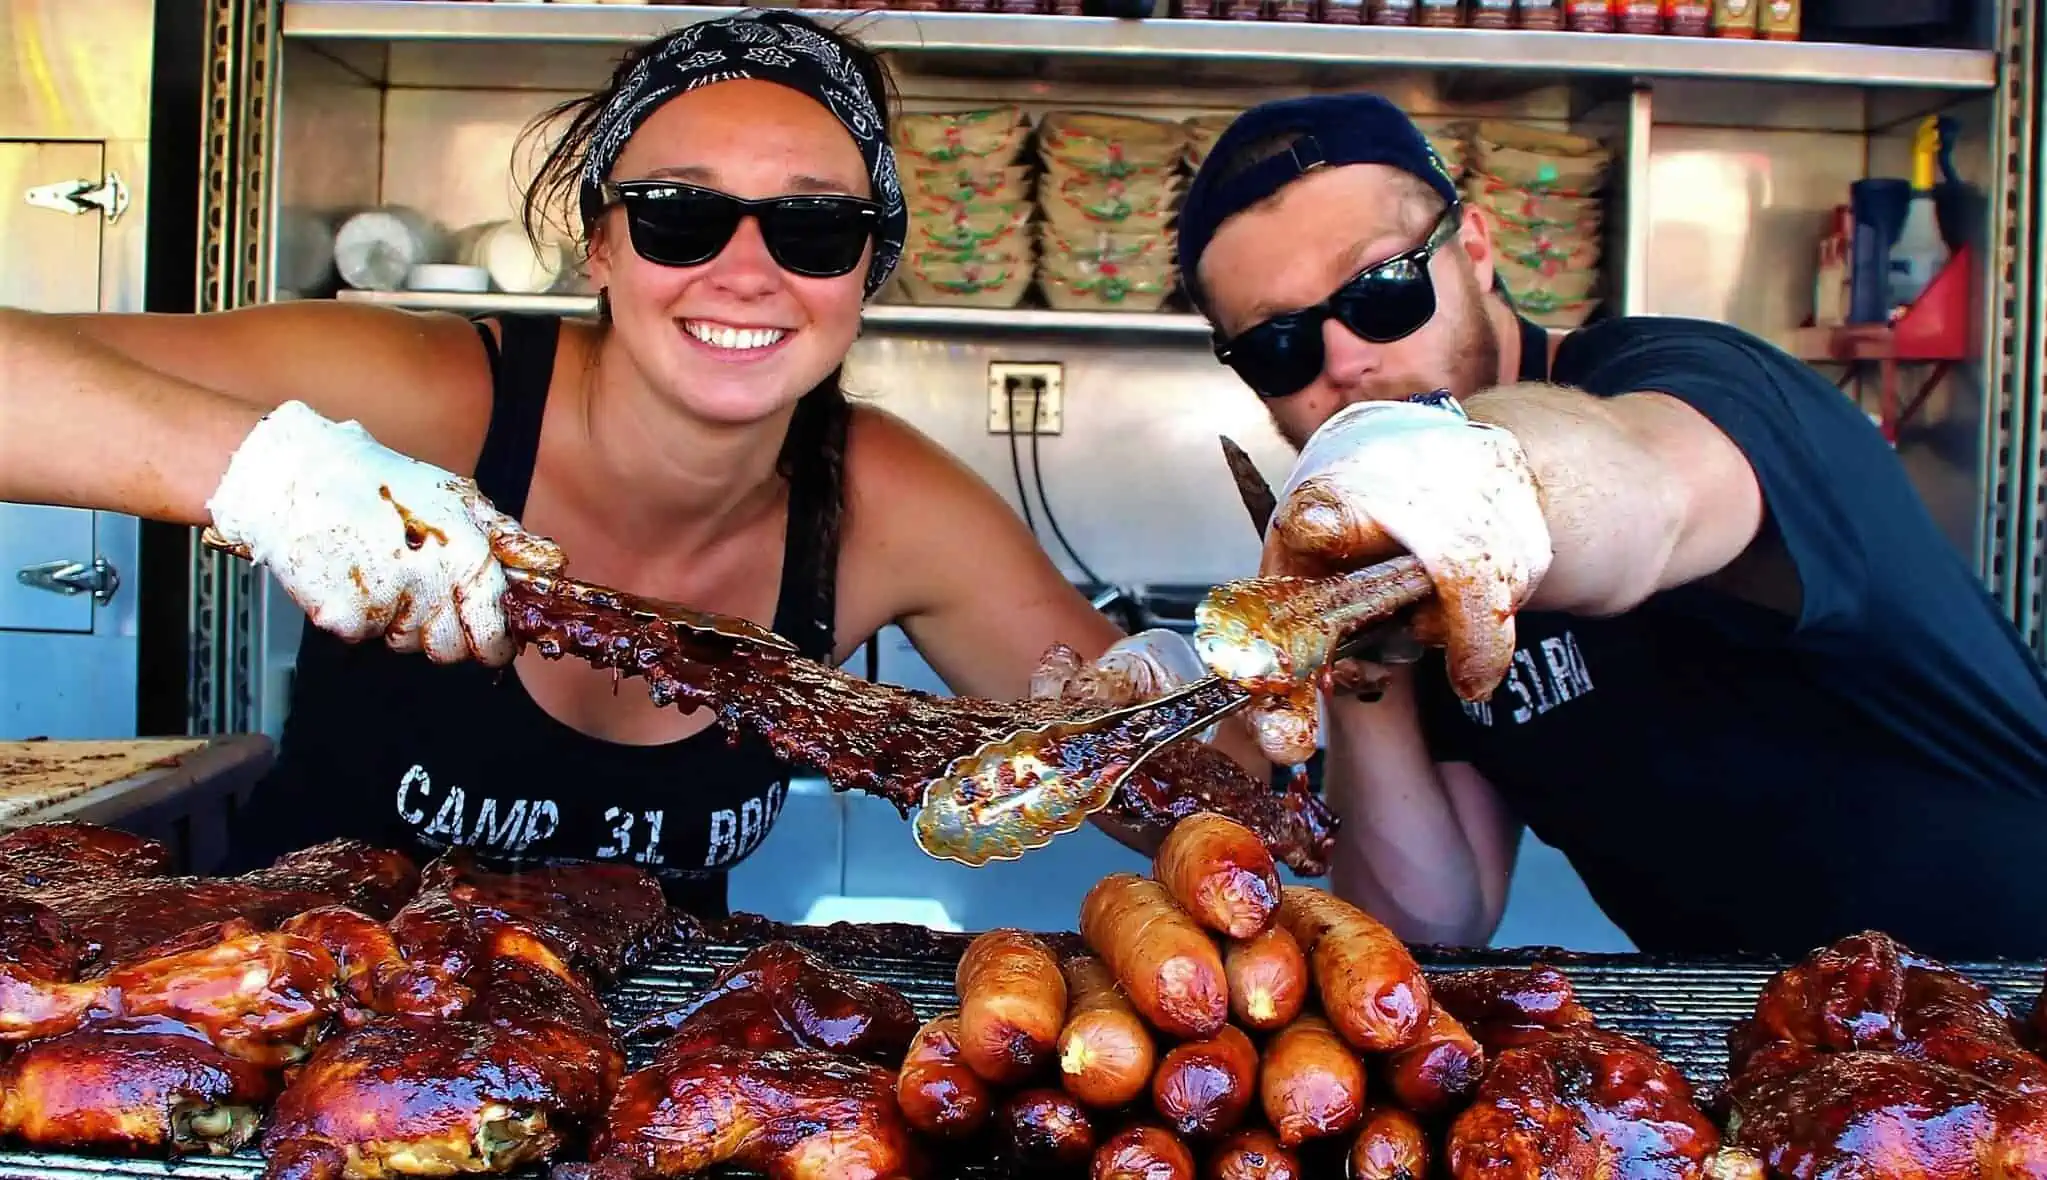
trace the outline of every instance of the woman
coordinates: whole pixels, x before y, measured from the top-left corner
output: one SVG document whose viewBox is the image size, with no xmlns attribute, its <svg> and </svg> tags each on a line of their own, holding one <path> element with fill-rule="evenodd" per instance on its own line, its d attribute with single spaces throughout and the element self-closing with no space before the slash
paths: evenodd
<svg viewBox="0 0 2047 1180">
<path fill-rule="evenodd" d="M 430 855 L 453 844 L 512 859 L 613 859 L 661 873 L 675 902 L 703 914 L 723 912 L 726 872 L 761 842 L 779 810 L 789 771 L 757 740 L 731 745 L 706 714 L 657 707 L 587 665 L 512 654 L 498 601 L 505 563 L 547 570 L 573 554 L 575 576 L 768 624 L 811 658 L 836 663 L 893 620 L 957 692 L 1023 697 L 1037 657 L 1055 641 L 1095 658 L 1120 636 L 1050 564 L 1012 512 L 985 484 L 902 421 L 846 402 L 838 377 L 866 300 L 885 282 L 905 239 L 906 215 L 888 143 L 885 72 L 871 53 L 793 12 L 771 10 L 690 26 L 629 54 L 606 88 L 554 112 L 571 118 L 526 199 L 529 229 L 555 200 L 572 199 L 600 304 L 599 322 L 423 315 L 338 303 L 289 303 L 203 316 L 0 314 L 7 429 L 0 431 L 0 499 L 89 506 L 216 528 L 268 566 L 309 615 L 278 763 L 244 814 L 233 859 L 243 866 L 322 839 L 350 835 Z"/>
</svg>

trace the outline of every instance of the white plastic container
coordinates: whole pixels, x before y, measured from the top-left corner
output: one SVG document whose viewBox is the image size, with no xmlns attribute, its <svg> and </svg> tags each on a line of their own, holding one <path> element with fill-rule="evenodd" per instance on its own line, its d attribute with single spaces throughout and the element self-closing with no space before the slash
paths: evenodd
<svg viewBox="0 0 2047 1180">
<path fill-rule="evenodd" d="M 335 237 L 334 264 L 344 283 L 361 290 L 393 291 L 402 290 L 413 267 L 445 260 L 446 234 L 434 221 L 416 210 L 400 206 L 387 206 L 355 214 L 342 224 Z"/>
</svg>

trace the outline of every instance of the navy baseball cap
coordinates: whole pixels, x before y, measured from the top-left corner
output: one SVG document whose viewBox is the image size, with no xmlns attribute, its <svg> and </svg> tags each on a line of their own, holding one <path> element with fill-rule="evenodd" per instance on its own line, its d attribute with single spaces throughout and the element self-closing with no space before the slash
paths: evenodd
<svg viewBox="0 0 2047 1180">
<path fill-rule="evenodd" d="M 1425 135 L 1399 107 L 1377 95 L 1357 93 L 1278 100 L 1250 108 L 1229 125 L 1210 150 L 1187 190 L 1178 218 L 1177 259 L 1182 285 L 1198 308 L 1206 305 L 1198 280 L 1198 262 L 1219 226 L 1228 218 L 1264 200 L 1315 168 L 1375 163 L 1400 169 L 1424 181 L 1451 206 L 1461 198 L 1450 172 Z M 1246 147 L 1272 143 L 1289 144 L 1245 167 L 1236 158 Z"/>
</svg>

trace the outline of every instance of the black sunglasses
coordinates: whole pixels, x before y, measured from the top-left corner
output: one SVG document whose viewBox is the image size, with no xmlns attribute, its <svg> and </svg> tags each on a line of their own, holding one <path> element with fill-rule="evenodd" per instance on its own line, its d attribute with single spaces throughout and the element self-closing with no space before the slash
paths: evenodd
<svg viewBox="0 0 2047 1180">
<path fill-rule="evenodd" d="M 716 190 L 670 181 L 606 182 L 598 187 L 606 206 L 623 205 L 634 252 L 654 264 L 677 267 L 695 266 L 710 262 L 726 248 L 744 217 L 755 218 L 770 256 L 782 269 L 801 276 L 823 278 L 842 277 L 858 266 L 867 243 L 877 227 L 881 208 L 873 201 L 848 195 L 790 195 L 749 201 Z"/>
<path fill-rule="evenodd" d="M 1235 371 L 1262 398 L 1288 397 L 1311 385 L 1325 365 L 1322 325 L 1331 318 L 1366 341 L 1388 343 L 1407 337 L 1428 322 L 1437 308 L 1436 295 L 1428 264 L 1434 253 L 1455 237 L 1461 220 L 1461 205 L 1452 205 L 1444 211 L 1422 244 L 1363 269 L 1323 302 L 1264 320 L 1230 340 L 1216 335 L 1215 356 Z"/>
</svg>

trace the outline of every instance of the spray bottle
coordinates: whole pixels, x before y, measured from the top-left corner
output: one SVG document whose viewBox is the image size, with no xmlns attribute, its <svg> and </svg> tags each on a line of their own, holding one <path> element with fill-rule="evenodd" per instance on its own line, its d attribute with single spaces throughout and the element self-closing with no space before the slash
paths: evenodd
<svg viewBox="0 0 2047 1180">
<path fill-rule="evenodd" d="M 1951 256 L 1941 231 L 1935 197 L 1937 163 L 1941 153 L 1941 131 L 1938 117 L 1930 116 L 1923 120 L 1914 136 L 1912 150 L 1911 195 L 1903 225 L 1890 253 L 1889 299 L 1893 308 L 1911 305 Z"/>
</svg>

